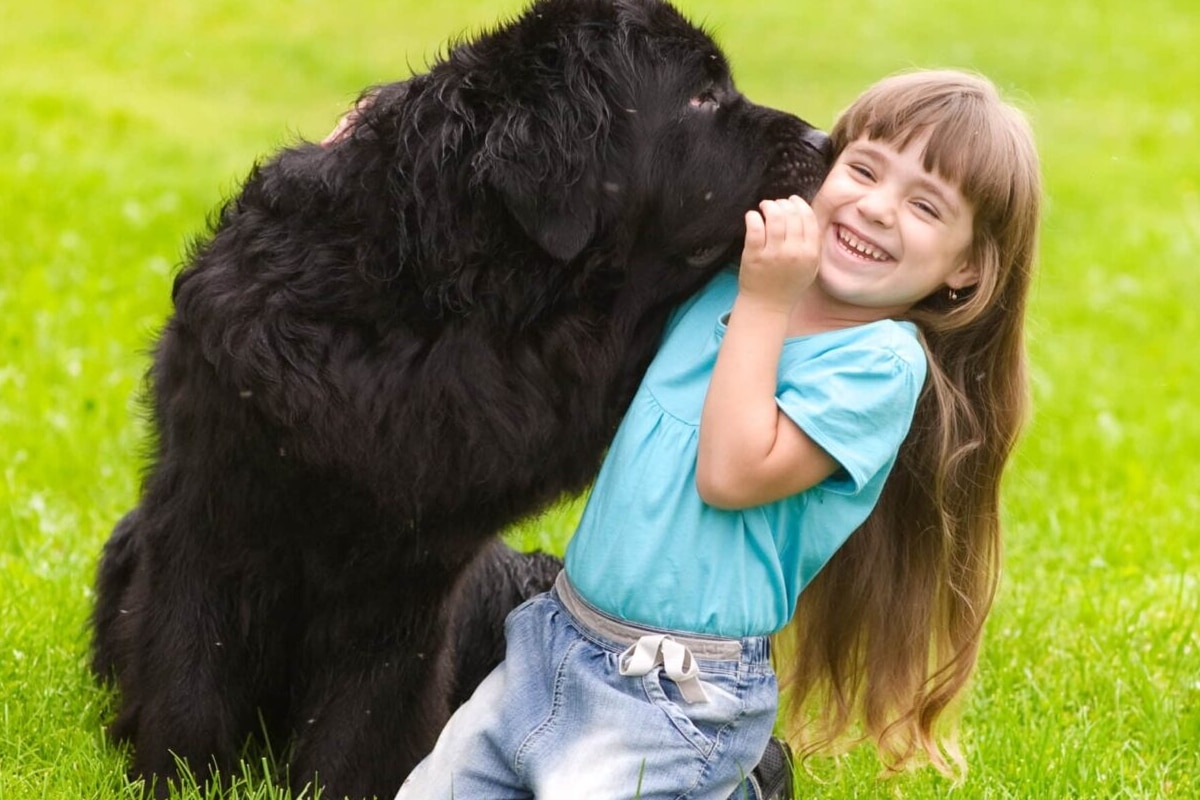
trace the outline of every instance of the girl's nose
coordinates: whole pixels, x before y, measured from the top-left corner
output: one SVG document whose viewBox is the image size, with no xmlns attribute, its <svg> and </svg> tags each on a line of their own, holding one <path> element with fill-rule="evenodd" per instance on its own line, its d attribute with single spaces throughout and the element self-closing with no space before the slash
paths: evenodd
<svg viewBox="0 0 1200 800">
<path fill-rule="evenodd" d="M 859 212 L 870 222 L 889 228 L 895 221 L 895 202 L 888 192 L 880 186 L 864 193 L 860 198 L 857 204 Z"/>
</svg>

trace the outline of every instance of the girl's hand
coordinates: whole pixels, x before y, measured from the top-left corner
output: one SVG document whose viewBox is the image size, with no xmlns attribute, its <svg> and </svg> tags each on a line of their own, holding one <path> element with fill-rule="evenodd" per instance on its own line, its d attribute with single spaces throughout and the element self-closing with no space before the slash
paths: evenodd
<svg viewBox="0 0 1200 800">
<path fill-rule="evenodd" d="M 373 102 L 374 94 L 363 97 L 357 102 L 354 108 L 341 117 L 336 126 L 320 143 L 324 148 L 338 143 L 349 136 L 352 130 L 359 120 L 362 113 Z"/>
<path fill-rule="evenodd" d="M 819 262 L 820 227 L 812 208 L 801 198 L 794 195 L 786 199 L 762 201 L 758 210 L 746 213 L 746 234 L 739 275 L 739 292 L 788 312 L 801 294 L 815 279 Z"/>
</svg>

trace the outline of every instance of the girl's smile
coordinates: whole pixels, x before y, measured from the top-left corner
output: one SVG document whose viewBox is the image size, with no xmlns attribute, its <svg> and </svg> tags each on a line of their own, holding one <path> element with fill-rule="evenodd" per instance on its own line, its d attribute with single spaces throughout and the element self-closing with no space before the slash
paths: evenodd
<svg viewBox="0 0 1200 800">
<path fill-rule="evenodd" d="M 847 255 L 853 258 L 859 258 L 871 262 L 883 262 L 894 261 L 893 257 L 882 248 L 862 234 L 844 225 L 832 224 L 836 242 Z"/>
</svg>

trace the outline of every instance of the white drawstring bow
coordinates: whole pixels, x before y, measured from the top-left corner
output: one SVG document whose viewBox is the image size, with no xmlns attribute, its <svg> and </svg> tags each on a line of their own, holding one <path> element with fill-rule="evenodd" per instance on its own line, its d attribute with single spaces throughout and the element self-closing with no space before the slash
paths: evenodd
<svg viewBox="0 0 1200 800">
<path fill-rule="evenodd" d="M 621 654 L 619 661 L 619 673 L 624 676 L 644 676 L 661 665 L 666 676 L 677 685 L 685 701 L 690 704 L 710 702 L 700 679 L 700 671 L 689 649 L 666 634 L 644 635 Z"/>
</svg>

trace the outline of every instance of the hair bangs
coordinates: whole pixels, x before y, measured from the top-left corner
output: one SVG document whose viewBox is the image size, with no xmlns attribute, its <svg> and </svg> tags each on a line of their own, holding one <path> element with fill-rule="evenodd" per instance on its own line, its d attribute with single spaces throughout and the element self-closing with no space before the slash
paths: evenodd
<svg viewBox="0 0 1200 800">
<path fill-rule="evenodd" d="M 840 118 L 831 135 L 836 153 L 859 137 L 885 142 L 901 150 L 923 137 L 927 137 L 922 154 L 923 168 L 958 186 L 980 219 L 992 219 L 1007 212 L 1012 200 L 1014 165 L 1023 160 L 1017 151 L 1026 134 L 1013 128 L 1024 124 L 1013 114 L 995 113 L 1003 104 L 990 82 L 968 73 L 945 71 L 925 71 L 895 75 L 880 82 L 863 94 Z"/>
</svg>

